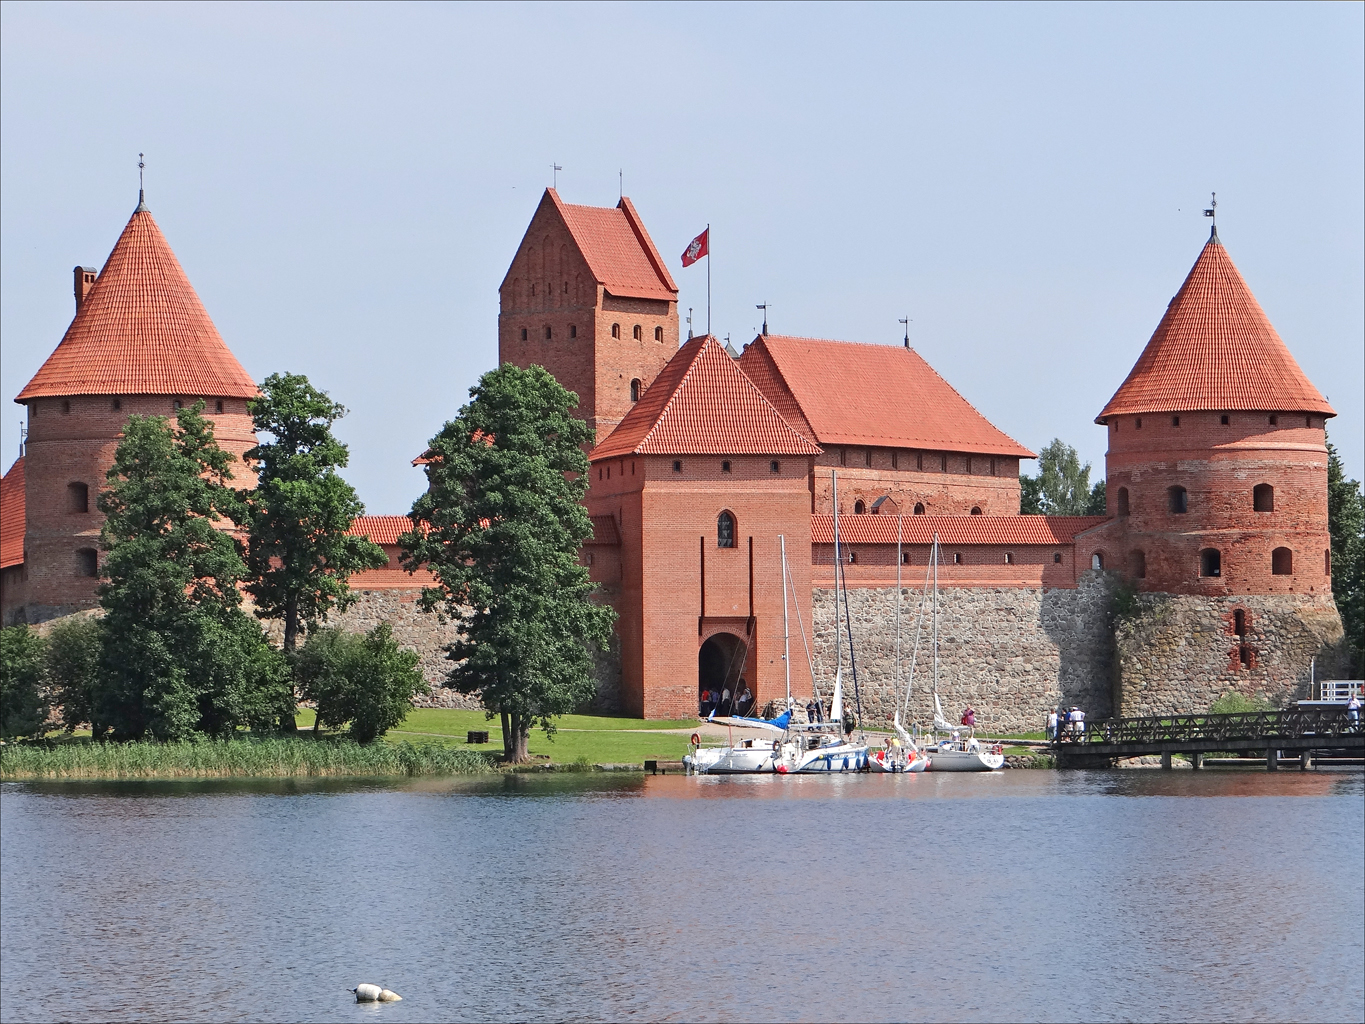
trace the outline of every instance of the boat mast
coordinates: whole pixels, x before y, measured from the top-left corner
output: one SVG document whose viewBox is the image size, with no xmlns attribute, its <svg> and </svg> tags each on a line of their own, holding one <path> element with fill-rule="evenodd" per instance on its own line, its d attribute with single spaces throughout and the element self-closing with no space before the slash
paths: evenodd
<svg viewBox="0 0 1365 1024">
<path fill-rule="evenodd" d="M 898 514 L 897 521 L 897 577 L 895 607 L 895 693 L 899 697 L 901 669 L 901 598 L 902 576 L 902 531 L 903 515 Z M 906 698 L 908 702 L 908 682 Z"/>
<path fill-rule="evenodd" d="M 939 624 L 938 615 L 938 536 L 936 531 L 933 536 L 933 548 L 932 552 L 933 574 L 932 634 L 933 650 L 933 660 L 932 679 L 934 695 L 937 703 L 938 693 L 937 687 L 939 662 L 938 633 Z"/>
<path fill-rule="evenodd" d="M 834 546 L 835 596 L 836 605 L 835 609 L 836 669 L 836 679 L 841 669 L 840 610 L 839 582 L 841 565 L 837 487 L 837 471 L 832 469 L 833 523 Z M 813 633 L 815 628 L 813 624 Z"/>
<path fill-rule="evenodd" d="M 786 709 L 790 712 L 792 705 L 790 666 L 790 658 L 788 604 L 788 573 L 785 549 L 785 535 L 779 535 L 782 566 L 784 620 L 784 662 L 786 681 Z"/>
</svg>

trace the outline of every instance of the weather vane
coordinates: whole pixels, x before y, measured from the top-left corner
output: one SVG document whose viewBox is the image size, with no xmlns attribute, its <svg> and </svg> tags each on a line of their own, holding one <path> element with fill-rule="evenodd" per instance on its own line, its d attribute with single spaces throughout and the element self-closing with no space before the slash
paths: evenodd
<svg viewBox="0 0 1365 1024">
<path fill-rule="evenodd" d="M 1203 211 L 1205 217 L 1214 218 L 1214 227 L 1216 231 L 1216 191 L 1211 194 L 1211 205 Z"/>
<path fill-rule="evenodd" d="M 145 166 L 144 155 L 143 153 L 139 153 L 139 161 L 138 165 L 139 171 L 139 184 L 140 192 L 144 189 L 143 170 Z"/>
<path fill-rule="evenodd" d="M 557 172 L 563 169 L 562 166 L 552 162 L 552 188 L 557 188 Z"/>
<path fill-rule="evenodd" d="M 770 303 L 765 301 L 764 303 L 756 304 L 757 309 L 763 310 L 763 314 L 762 335 L 766 337 L 769 334 L 767 318 L 767 312 L 770 307 Z"/>
<path fill-rule="evenodd" d="M 908 316 L 905 318 L 901 318 L 897 321 L 905 326 L 904 347 L 909 348 L 908 325 L 912 320 Z"/>
</svg>

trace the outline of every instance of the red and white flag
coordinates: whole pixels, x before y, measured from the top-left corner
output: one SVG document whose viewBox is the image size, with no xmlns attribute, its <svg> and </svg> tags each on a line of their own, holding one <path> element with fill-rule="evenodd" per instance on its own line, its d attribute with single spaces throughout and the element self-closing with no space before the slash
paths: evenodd
<svg viewBox="0 0 1365 1024">
<path fill-rule="evenodd" d="M 709 254 L 709 227 L 692 240 L 682 255 L 682 267 L 687 267 Z"/>
</svg>

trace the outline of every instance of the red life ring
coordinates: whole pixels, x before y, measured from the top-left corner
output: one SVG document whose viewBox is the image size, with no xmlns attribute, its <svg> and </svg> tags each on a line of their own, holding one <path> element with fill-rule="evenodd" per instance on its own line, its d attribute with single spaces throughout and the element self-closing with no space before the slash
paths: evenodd
<svg viewBox="0 0 1365 1024">
<path fill-rule="evenodd" d="M 694 732 L 690 738 L 690 742 L 692 746 L 696 747 L 700 747 L 700 739 L 699 734 Z"/>
</svg>

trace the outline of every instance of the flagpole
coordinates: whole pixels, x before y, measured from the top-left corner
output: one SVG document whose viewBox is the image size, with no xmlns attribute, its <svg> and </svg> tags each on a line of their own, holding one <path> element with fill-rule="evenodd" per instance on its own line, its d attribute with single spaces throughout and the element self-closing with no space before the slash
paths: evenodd
<svg viewBox="0 0 1365 1024">
<path fill-rule="evenodd" d="M 708 329 L 706 334 L 711 335 L 711 274 L 710 251 L 710 240 L 709 233 L 710 227 L 709 222 L 706 229 L 707 235 L 708 285 L 708 294 L 707 317 Z"/>
</svg>

